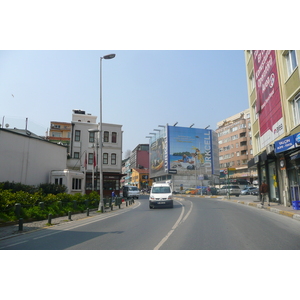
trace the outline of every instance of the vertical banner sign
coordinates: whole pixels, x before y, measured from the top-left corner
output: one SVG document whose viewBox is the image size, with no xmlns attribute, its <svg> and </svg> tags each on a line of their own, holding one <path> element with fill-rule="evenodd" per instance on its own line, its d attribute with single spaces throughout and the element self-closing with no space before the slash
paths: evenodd
<svg viewBox="0 0 300 300">
<path fill-rule="evenodd" d="M 260 135 L 261 147 L 264 148 L 282 134 L 284 134 L 282 110 L 279 86 L 277 69 L 275 51 L 273 50 L 253 50 L 254 66 L 254 71 L 257 95 L 256 104 L 256 111 L 259 115 Z"/>
</svg>

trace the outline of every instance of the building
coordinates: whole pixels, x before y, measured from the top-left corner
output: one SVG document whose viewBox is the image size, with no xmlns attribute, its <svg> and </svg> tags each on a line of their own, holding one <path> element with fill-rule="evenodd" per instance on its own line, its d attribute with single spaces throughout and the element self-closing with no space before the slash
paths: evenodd
<svg viewBox="0 0 300 300">
<path fill-rule="evenodd" d="M 146 190 L 150 187 L 152 186 L 152 181 L 149 177 L 149 169 L 139 169 L 133 168 L 132 170 L 131 181 L 131 185 L 136 186 L 137 186 L 139 190 Z"/>
<path fill-rule="evenodd" d="M 50 141 L 54 143 L 59 143 L 69 147 L 71 135 L 71 123 L 65 122 L 50 121 L 50 129 L 49 134 L 46 138 Z"/>
<path fill-rule="evenodd" d="M 218 134 L 220 172 L 220 179 L 227 179 L 229 178 L 233 181 L 246 183 L 247 181 L 251 183 L 257 179 L 257 172 L 256 168 L 248 169 L 248 161 L 253 158 L 251 132 L 250 109 L 246 109 L 246 110 L 217 123 L 216 133 Z M 225 174 L 224 173 L 224 169 L 226 169 Z"/>
<path fill-rule="evenodd" d="M 129 164 L 130 162 L 130 168 L 147 169 L 149 169 L 149 144 L 140 144 L 131 152 L 130 159 Z"/>
<path fill-rule="evenodd" d="M 149 144 L 138 144 L 131 153 L 130 157 L 122 161 L 122 170 L 125 175 L 122 179 L 122 186 L 129 185 L 139 186 L 132 181 L 132 175 L 133 169 L 145 169 L 149 176 Z"/>
<path fill-rule="evenodd" d="M 186 189 L 210 185 L 214 185 L 219 179 L 220 172 L 219 163 L 219 155 L 217 134 L 212 130 L 186 127 L 170 126 L 168 124 L 165 126 L 158 126 L 162 129 L 157 129 L 155 134 L 151 137 L 149 135 L 150 161 L 150 178 L 155 182 L 168 181 L 172 183 L 174 192 Z"/>
<path fill-rule="evenodd" d="M 85 111 L 79 110 L 73 110 L 71 126 L 72 124 L 70 150 L 70 157 L 67 162 L 69 170 L 70 169 L 86 173 L 85 190 L 87 194 L 96 189 L 99 193 L 100 187 L 100 180 L 99 165 L 100 161 L 98 156 L 99 150 L 99 125 L 97 122 L 97 117 L 90 114 L 86 114 Z M 120 190 L 120 180 L 123 175 L 122 170 L 122 125 L 102 123 L 102 128 L 103 132 L 102 139 L 102 162 L 103 184 L 103 196 L 110 196 L 113 189 L 118 195 Z"/>
<path fill-rule="evenodd" d="M 27 130 L 15 129 L 6 129 L 0 128 L 0 178 L 0 182 L 11 181 L 28 185 L 34 185 L 36 186 L 43 183 L 51 183 L 50 175 L 52 170 L 56 170 L 65 169 L 67 164 L 67 150 L 64 146 L 52 143 L 42 138 Z"/>
<path fill-rule="evenodd" d="M 124 175 L 121 180 L 121 187 L 128 185 L 130 185 L 131 181 L 132 169 L 130 167 L 130 156 L 122 161 L 122 172 Z"/>
<path fill-rule="evenodd" d="M 249 161 L 249 167 L 257 167 L 259 182 L 266 180 L 270 187 L 269 198 L 273 201 L 277 201 L 289 207 L 292 201 L 299 200 L 300 179 L 298 170 L 300 165 L 299 155 L 300 119 L 300 73 L 299 68 L 300 50 L 245 50 L 245 56 L 246 72 L 248 88 L 248 98 L 250 110 L 253 150 L 254 158 Z"/>
</svg>

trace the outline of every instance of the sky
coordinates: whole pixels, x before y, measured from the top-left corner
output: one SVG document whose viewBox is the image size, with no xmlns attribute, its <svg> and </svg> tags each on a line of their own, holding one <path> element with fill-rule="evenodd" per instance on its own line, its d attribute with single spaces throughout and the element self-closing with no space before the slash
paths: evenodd
<svg viewBox="0 0 300 300">
<path fill-rule="evenodd" d="M 73 109 L 81 109 L 99 118 L 100 112 L 100 57 L 112 53 L 116 54 L 115 58 L 110 60 L 102 60 L 102 76 L 103 80 L 102 99 L 103 106 L 102 111 L 103 122 L 123 125 L 123 156 L 127 150 L 132 150 L 139 144 L 148 143 L 147 135 L 160 125 L 173 125 L 178 122 L 177 126 L 188 127 L 193 124 L 195 128 L 209 128 L 215 130 L 218 122 L 223 120 L 248 108 L 247 88 L 244 51 L 240 50 L 113 50 L 97 50 L 0 50 L 0 109 L 1 125 L 9 124 L 9 127 L 25 128 L 26 118 L 28 118 L 27 129 L 39 135 L 44 135 L 49 128 L 51 121 L 71 122 Z"/>
</svg>

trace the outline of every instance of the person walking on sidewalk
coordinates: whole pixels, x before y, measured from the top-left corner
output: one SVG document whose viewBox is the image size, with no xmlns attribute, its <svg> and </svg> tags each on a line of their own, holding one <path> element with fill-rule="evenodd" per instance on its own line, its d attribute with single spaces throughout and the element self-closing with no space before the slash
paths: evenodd
<svg viewBox="0 0 300 300">
<path fill-rule="evenodd" d="M 270 206 L 268 194 L 269 190 L 269 187 L 265 180 L 264 180 L 261 185 L 259 189 L 261 195 L 262 203 L 261 203 L 263 206 L 266 199 L 267 197 L 268 202 L 268 206 Z"/>
</svg>

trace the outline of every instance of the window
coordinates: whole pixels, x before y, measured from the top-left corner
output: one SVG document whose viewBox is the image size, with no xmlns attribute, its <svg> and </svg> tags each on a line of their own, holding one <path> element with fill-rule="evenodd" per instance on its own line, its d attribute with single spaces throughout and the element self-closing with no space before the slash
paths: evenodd
<svg viewBox="0 0 300 300">
<path fill-rule="evenodd" d="M 103 153 L 103 164 L 108 164 L 108 153 Z"/>
<path fill-rule="evenodd" d="M 117 141 L 117 133 L 116 132 L 112 132 L 112 143 L 116 143 Z"/>
<path fill-rule="evenodd" d="M 249 79 L 250 83 L 250 93 L 254 90 L 255 86 L 255 83 L 254 76 L 253 72 L 252 72 Z"/>
<path fill-rule="evenodd" d="M 258 119 L 258 115 L 256 111 L 256 101 L 255 103 L 252 107 L 252 114 L 253 112 L 254 121 Z"/>
<path fill-rule="evenodd" d="M 62 185 L 63 183 L 63 178 L 55 178 L 55 184 L 58 185 Z"/>
<path fill-rule="evenodd" d="M 293 99 L 292 103 L 293 107 L 294 119 L 294 126 L 298 125 L 299 123 L 300 125 L 300 93 Z"/>
<path fill-rule="evenodd" d="M 109 142 L 109 132 L 108 131 L 104 131 L 104 142 Z"/>
<path fill-rule="evenodd" d="M 90 143 L 94 143 L 95 141 L 95 132 L 89 132 L 89 141 Z"/>
<path fill-rule="evenodd" d="M 297 66 L 297 61 L 296 54 L 295 50 L 288 50 L 287 54 L 285 55 L 286 59 L 287 68 L 288 76 L 290 76 L 293 72 Z"/>
<path fill-rule="evenodd" d="M 75 190 L 81 190 L 81 179 L 75 178 L 73 178 L 72 181 L 72 189 Z"/>
<path fill-rule="evenodd" d="M 91 165 L 92 165 L 94 160 L 94 156 L 93 153 L 89 153 L 88 156 L 88 164 Z"/>
<path fill-rule="evenodd" d="M 74 152 L 74 159 L 79 159 L 79 152 Z"/>
<path fill-rule="evenodd" d="M 52 137 L 62 137 L 62 133 L 60 132 L 52 132 Z"/>
<path fill-rule="evenodd" d="M 75 130 L 75 141 L 80 141 L 80 132 L 81 134 L 80 130 Z"/>
<path fill-rule="evenodd" d="M 111 155 L 111 165 L 116 165 L 116 155 L 117 154 L 113 153 Z"/>
</svg>

